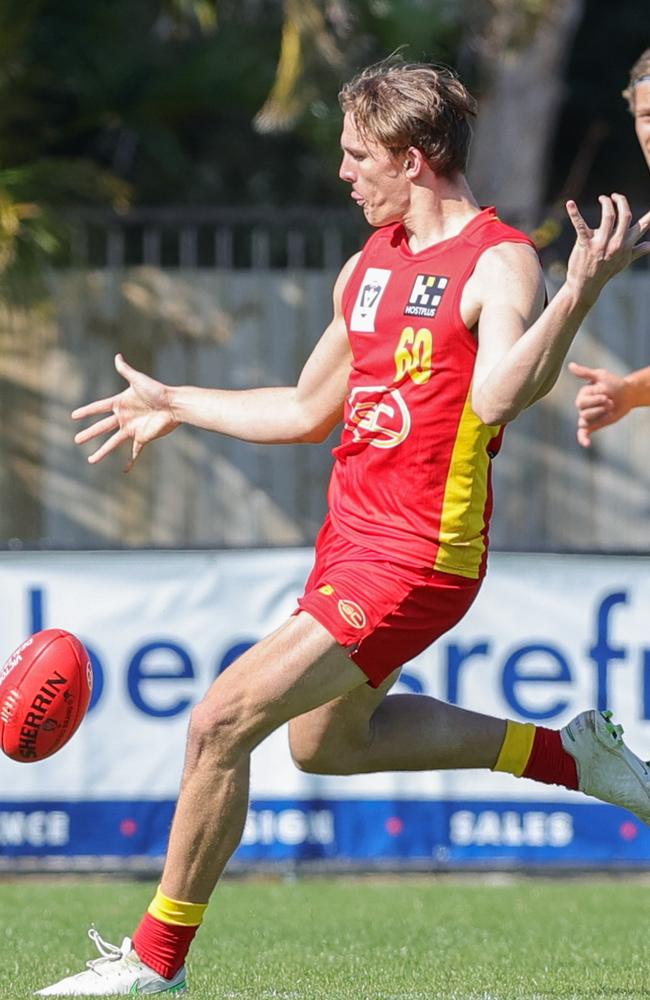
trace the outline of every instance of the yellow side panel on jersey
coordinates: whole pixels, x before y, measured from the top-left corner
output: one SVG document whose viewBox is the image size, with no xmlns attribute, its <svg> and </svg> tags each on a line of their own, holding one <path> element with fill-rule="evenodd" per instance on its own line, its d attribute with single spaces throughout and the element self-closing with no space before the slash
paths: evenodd
<svg viewBox="0 0 650 1000">
<path fill-rule="evenodd" d="M 499 433 L 500 427 L 483 424 L 471 408 L 471 386 L 459 424 L 449 469 L 442 508 L 439 537 L 439 549 L 435 563 L 436 570 L 474 579 L 478 579 L 485 549 L 485 545 L 482 533 L 485 525 L 485 509 L 488 492 L 488 474 L 490 460 L 486 450 L 490 440 Z"/>
</svg>

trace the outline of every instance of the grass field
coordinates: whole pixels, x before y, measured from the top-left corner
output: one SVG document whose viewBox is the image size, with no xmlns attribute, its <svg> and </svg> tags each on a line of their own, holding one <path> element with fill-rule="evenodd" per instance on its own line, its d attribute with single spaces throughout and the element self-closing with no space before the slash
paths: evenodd
<svg viewBox="0 0 650 1000">
<path fill-rule="evenodd" d="M 480 1000 L 515 1000 L 519 998 L 650 998 L 650 885 L 647 878 L 557 879 L 395 877 L 382 879 L 303 879 L 294 882 L 226 880 L 215 896 L 193 949 L 189 969 L 191 996 L 196 1000 L 266 1000 Z M 92 921 L 106 939 L 118 944 L 126 933 L 131 933 L 154 888 L 151 883 L 88 879 L 0 880 L 0 997 L 18 1000 L 29 997 L 34 990 L 82 967 L 95 950 L 84 934 Z"/>
</svg>

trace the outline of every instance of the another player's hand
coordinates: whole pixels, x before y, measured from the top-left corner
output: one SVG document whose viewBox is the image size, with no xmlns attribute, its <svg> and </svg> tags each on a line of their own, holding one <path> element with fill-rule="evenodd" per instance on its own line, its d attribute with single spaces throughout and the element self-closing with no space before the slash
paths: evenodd
<svg viewBox="0 0 650 1000">
<path fill-rule="evenodd" d="M 577 393 L 575 404 L 579 414 L 578 419 L 577 440 L 584 447 L 591 446 L 591 435 L 602 428 L 618 421 L 633 408 L 628 383 L 621 377 L 601 368 L 594 369 L 572 362 L 567 366 L 573 374 L 587 382 Z"/>
<path fill-rule="evenodd" d="M 115 358 L 115 368 L 129 383 L 128 388 L 114 396 L 96 401 L 73 410 L 71 417 L 76 420 L 103 414 L 110 414 L 77 434 L 74 439 L 76 444 L 83 444 L 105 433 L 114 432 L 87 460 L 93 465 L 131 439 L 131 457 L 124 471 L 129 472 L 146 444 L 173 431 L 178 425 L 170 409 L 168 398 L 169 392 L 168 387 L 133 368 L 118 354 Z"/>
<path fill-rule="evenodd" d="M 626 268 L 634 261 L 650 253 L 650 242 L 640 242 L 650 227 L 650 211 L 633 224 L 631 212 L 627 199 L 618 193 L 610 196 L 600 196 L 601 214 L 600 225 L 594 230 L 587 225 L 574 201 L 567 202 L 567 211 L 576 232 L 576 241 L 568 261 L 567 282 L 575 287 L 582 298 L 591 306 L 603 287 L 613 276 Z"/>
</svg>

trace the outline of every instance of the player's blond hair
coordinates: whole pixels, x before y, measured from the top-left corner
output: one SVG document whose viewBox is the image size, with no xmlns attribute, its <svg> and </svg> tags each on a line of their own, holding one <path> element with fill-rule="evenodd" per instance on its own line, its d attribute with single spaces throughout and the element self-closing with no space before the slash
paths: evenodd
<svg viewBox="0 0 650 1000">
<path fill-rule="evenodd" d="M 647 48 L 641 55 L 631 69 L 629 82 L 627 88 L 622 92 L 622 96 L 627 100 L 630 111 L 634 114 L 635 108 L 635 89 L 640 81 L 650 80 L 650 48 Z"/>
<path fill-rule="evenodd" d="M 341 109 L 352 116 L 355 126 L 365 140 L 373 141 L 396 155 L 403 154 L 410 146 L 421 150 L 433 170 L 441 176 L 450 177 L 466 169 L 472 133 L 471 121 L 476 114 L 477 103 L 454 72 L 447 67 L 422 63 L 405 63 L 392 57 L 362 71 L 343 87 L 339 95 Z"/>
</svg>

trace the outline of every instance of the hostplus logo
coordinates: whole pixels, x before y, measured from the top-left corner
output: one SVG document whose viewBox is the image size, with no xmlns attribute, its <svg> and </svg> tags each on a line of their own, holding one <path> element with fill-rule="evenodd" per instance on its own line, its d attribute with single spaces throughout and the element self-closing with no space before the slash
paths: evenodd
<svg viewBox="0 0 650 1000">
<path fill-rule="evenodd" d="M 425 275 L 417 275 L 407 304 L 404 310 L 405 315 L 432 319 L 436 314 L 449 279 L 443 276 Z"/>
</svg>

